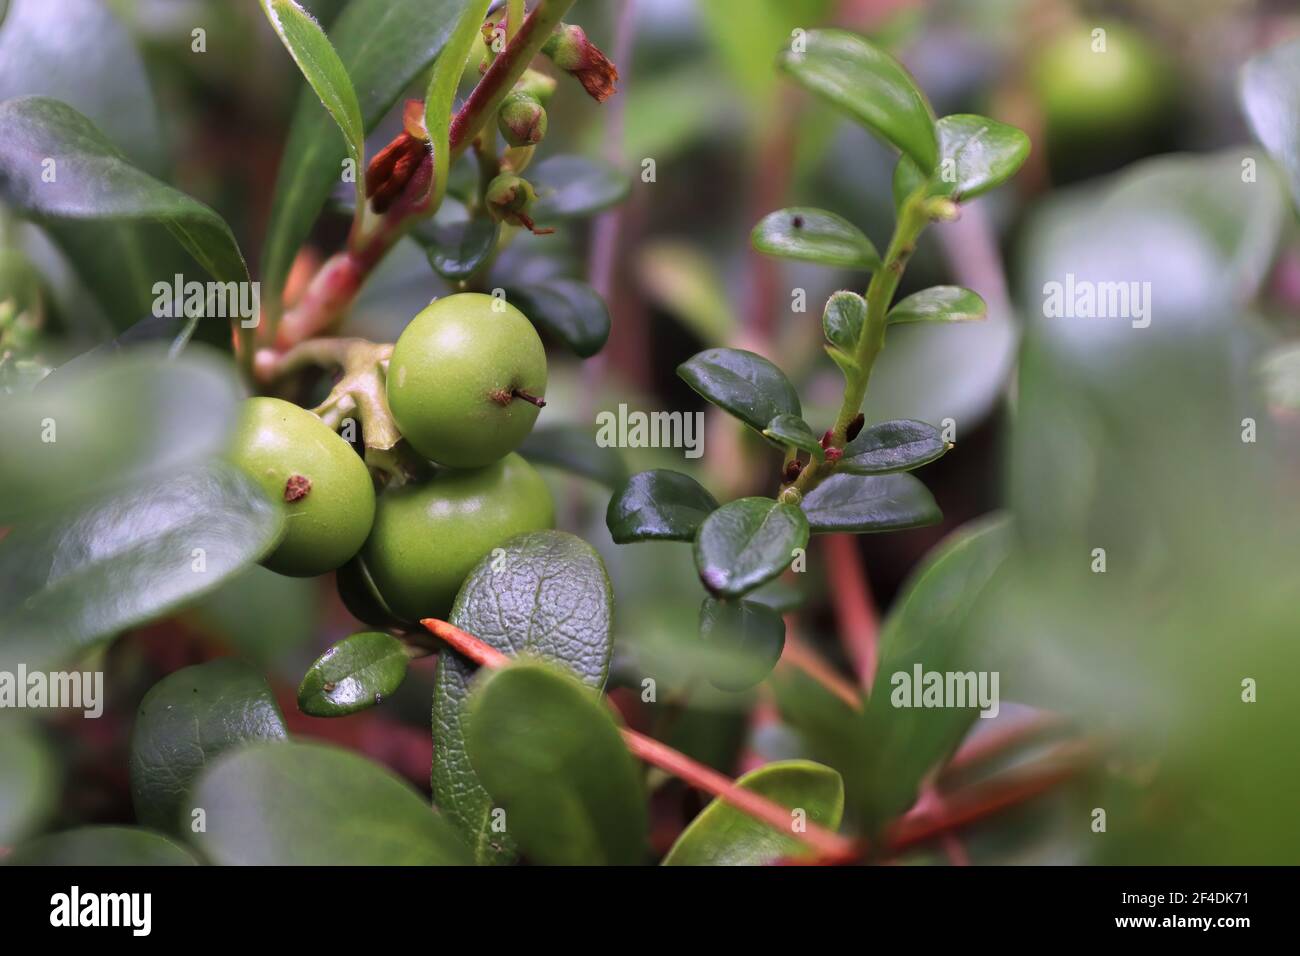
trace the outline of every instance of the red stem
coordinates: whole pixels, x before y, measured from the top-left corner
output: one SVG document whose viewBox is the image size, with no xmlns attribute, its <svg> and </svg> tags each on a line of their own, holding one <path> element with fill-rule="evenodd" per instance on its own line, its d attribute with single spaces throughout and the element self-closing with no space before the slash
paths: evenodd
<svg viewBox="0 0 1300 956">
<path fill-rule="evenodd" d="M 865 569 L 854 537 L 846 534 L 834 534 L 826 538 L 826 555 L 830 585 L 841 641 L 851 661 L 860 684 L 869 693 L 874 682 L 878 664 L 878 623 L 870 592 Z"/>
</svg>

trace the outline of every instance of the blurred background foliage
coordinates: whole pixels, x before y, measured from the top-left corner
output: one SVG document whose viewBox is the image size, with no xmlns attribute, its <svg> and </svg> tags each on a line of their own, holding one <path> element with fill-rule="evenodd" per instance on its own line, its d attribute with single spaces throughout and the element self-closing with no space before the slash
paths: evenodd
<svg viewBox="0 0 1300 956">
<path fill-rule="evenodd" d="M 940 527 L 855 539 L 871 602 L 885 620 L 882 674 L 912 658 L 1001 671 L 1002 714 L 994 721 L 910 712 L 907 730 L 882 737 L 868 764 L 847 766 L 841 747 L 861 727 L 818 687 L 782 668 L 771 688 L 731 695 L 698 683 L 690 653 L 700 593 L 684 549 L 667 543 L 613 546 L 604 522 L 607 486 L 548 469 L 564 526 L 595 544 L 609 565 L 618 605 L 613 695 L 632 724 L 729 773 L 772 759 L 812 756 L 843 771 L 860 823 L 905 812 L 931 770 L 969 733 L 979 740 L 1038 707 L 1062 714 L 1106 755 L 1064 788 L 961 833 L 972 862 L 1296 862 L 1300 836 L 1291 818 L 1300 781 L 1295 501 L 1300 397 L 1300 234 L 1286 176 L 1255 143 L 1237 94 L 1244 61 L 1300 33 L 1300 10 L 1279 0 L 638 0 L 620 24 L 621 3 L 580 3 L 574 15 L 606 51 L 630 46 L 619 97 L 599 111 L 570 83 L 555 95 L 544 152 L 606 156 L 634 177 L 628 202 L 592 229 L 519 239 L 493 272 L 502 281 L 610 264 L 604 287 L 614 322 L 607 349 L 584 364 L 553 351 L 546 423 L 590 427 L 601 409 L 703 409 L 673 370 L 698 349 L 726 343 L 776 357 L 805 395 L 805 417 L 828 425 L 839 397 L 839 375 L 820 349 L 819 306 L 834 289 L 860 287 L 864 277 L 762 258 L 747 243 L 752 223 L 778 206 L 808 204 L 839 210 L 883 247 L 892 224 L 892 155 L 864 132 L 777 78 L 771 62 L 795 29 L 835 23 L 865 32 L 903 58 L 940 114 L 978 111 L 1028 130 L 1035 148 L 1021 175 L 924 237 L 899 295 L 947 280 L 976 288 L 991 306 L 987 322 L 893 331 L 867 397 L 868 419 L 953 420 L 957 448 L 924 473 L 946 516 Z M 12 0 L 0 30 L 0 99 L 36 92 L 65 100 L 90 117 L 133 162 L 215 208 L 231 224 L 249 263 L 258 262 L 280 150 L 302 84 L 254 3 L 195 0 Z M 159 675 L 222 653 L 241 654 L 269 674 L 291 731 L 357 748 L 428 789 L 430 668 L 419 666 L 386 706 L 343 722 L 298 715 L 291 690 L 318 651 L 356 628 L 327 582 L 285 579 L 256 568 L 98 655 L 111 696 L 103 720 L 0 718 L 0 847 L 48 827 L 131 820 L 125 753 L 135 704 Z M 0 300 L 9 337 L 33 320 L 40 364 L 53 367 L 108 342 L 148 314 L 152 296 L 133 277 L 187 271 L 188 259 L 158 228 L 126 224 L 57 232 L 18 222 L 0 208 Z M 112 405 L 76 395 L 77 408 L 121 422 L 120 479 L 135 482 L 221 440 L 236 386 L 195 358 L 202 394 L 180 410 L 141 382 L 100 386 Z M 735 423 L 709 412 L 705 458 L 684 462 L 676 450 L 626 449 L 626 468 L 684 467 L 719 496 L 772 492 L 780 463 Z M 788 576 L 771 601 L 799 603 L 798 638 L 847 673 L 844 551 L 818 538 L 806 573 Z M 389 341 L 443 285 L 414 241 L 404 241 L 368 284 L 344 331 Z M 1153 324 L 1140 330 L 1121 320 L 1044 318 L 1043 283 L 1076 278 L 1152 282 Z M 6 441 L 0 477 L 30 494 L 0 502 L 0 523 L 82 489 L 46 488 Z M 678 782 L 652 777 L 655 845 L 664 849 L 700 800 Z M 949 532 L 997 511 L 1010 516 L 912 586 L 912 612 L 899 594 Z M 348 216 L 327 211 L 311 237 L 321 256 L 340 244 Z M 1054 741 L 1029 740 L 980 772 L 1032 764 Z M 1094 27 L 1105 26 L 1113 54 L 1100 70 L 1080 44 Z M 22 402 L 22 369 L 3 365 L 3 402 Z M 674 708 L 645 708 L 637 698 L 645 674 Z M 347 0 L 307 0 L 326 28 Z M 199 339 L 228 349 L 226 330 L 200 325 Z M 909 853 L 913 863 L 953 859 L 929 846 Z M 401 123 L 394 114 L 371 137 L 382 146 Z M 1107 808 L 1108 833 L 1090 831 L 1093 807 Z M 1245 678 L 1259 682 L 1257 703 L 1241 702 Z M 1095 548 L 1105 548 L 1106 573 L 1092 572 Z M 206 52 L 193 51 L 195 26 L 205 29 Z M 1242 182 L 1243 159 L 1257 163 L 1256 179 Z M 183 429 L 180 445 L 153 439 Z"/>
</svg>

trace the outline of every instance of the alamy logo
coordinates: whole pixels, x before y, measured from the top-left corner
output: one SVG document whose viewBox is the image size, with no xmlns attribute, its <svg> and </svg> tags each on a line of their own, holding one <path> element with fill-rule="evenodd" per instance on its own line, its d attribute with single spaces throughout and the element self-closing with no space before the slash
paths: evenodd
<svg viewBox="0 0 1300 956">
<path fill-rule="evenodd" d="M 256 281 L 248 282 L 185 281 L 182 274 L 176 273 L 171 284 L 161 280 L 152 286 L 153 295 L 152 314 L 159 318 L 167 317 L 239 319 L 242 327 L 251 328 L 258 324 L 260 305 L 260 283 Z"/>
<path fill-rule="evenodd" d="M 56 893 L 51 898 L 50 926 L 62 928 L 91 927 L 130 927 L 135 937 L 148 936 L 151 931 L 151 893 L 81 893 L 78 886 L 73 885 L 68 893 Z"/>
<path fill-rule="evenodd" d="M 1095 282 L 1087 280 L 1077 280 L 1073 273 L 1067 273 L 1064 283 L 1052 280 L 1043 285 L 1044 302 L 1043 313 L 1045 318 L 1071 318 L 1130 319 L 1133 328 L 1147 328 L 1151 323 L 1151 281 L 1125 281 Z"/>
<path fill-rule="evenodd" d="M 634 448 L 683 448 L 687 459 L 702 457 L 704 438 L 704 413 L 658 412 L 629 411 L 627 404 L 621 403 L 617 412 L 603 411 L 596 415 L 597 430 L 596 443 L 601 447 Z"/>
<path fill-rule="evenodd" d="M 16 672 L 0 671 L 0 709 L 53 709 L 66 708 L 83 710 L 84 716 L 92 719 L 100 717 L 103 711 L 103 672 L 54 672 L 28 671 L 25 665 L 20 664 Z"/>
<path fill-rule="evenodd" d="M 912 672 L 900 671 L 891 674 L 891 704 L 896 708 L 970 708 L 979 706 L 981 719 L 996 717 L 999 711 L 999 672 L 951 672 L 925 671 L 921 663 L 915 663 Z"/>
</svg>

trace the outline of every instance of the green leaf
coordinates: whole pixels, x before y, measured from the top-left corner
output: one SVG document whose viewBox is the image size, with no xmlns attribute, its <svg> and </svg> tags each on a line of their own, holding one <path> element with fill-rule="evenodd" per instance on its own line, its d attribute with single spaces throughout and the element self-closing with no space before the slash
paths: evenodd
<svg viewBox="0 0 1300 956">
<path fill-rule="evenodd" d="M 364 203 L 365 135 L 359 103 L 348 72 L 329 39 L 315 19 L 294 0 L 261 0 L 261 6 L 270 23 L 311 87 L 343 133 L 348 154 L 355 164 L 356 203 L 359 208 Z"/>
<path fill-rule="evenodd" d="M 434 167 L 432 207 L 436 209 L 446 191 L 450 165 L 450 131 L 455 95 L 466 65 L 488 11 L 491 0 L 466 0 L 461 12 L 443 49 L 437 58 L 426 90 L 424 118 L 432 149 Z"/>
<path fill-rule="evenodd" d="M 599 555 L 581 539 L 563 532 L 536 532 L 515 537 L 501 546 L 504 553 L 486 556 L 464 582 L 451 613 L 451 623 L 507 654 L 529 653 L 563 665 L 589 685 L 599 690 L 607 679 L 612 643 L 612 594 L 609 579 Z M 510 834 L 492 832 L 493 801 L 476 776 L 466 749 L 466 703 L 475 666 L 450 651 L 439 656 L 433 700 L 434 759 L 431 782 L 436 802 L 470 847 L 477 863 L 510 863 L 518 853 Z"/>
<path fill-rule="evenodd" d="M 979 320 L 987 316 L 987 305 L 979 295 L 968 289 L 956 286 L 935 286 L 910 295 L 893 306 L 888 313 L 887 322 L 892 325 L 913 322 L 949 322 Z"/>
<path fill-rule="evenodd" d="M 784 859 L 806 857 L 812 853 L 810 848 L 792 835 L 780 832 L 728 804 L 720 798 L 714 798 L 681 834 L 662 862 L 667 866 L 762 866 L 774 864 Z M 839 829 L 844 809 L 844 785 L 840 774 L 826 766 L 807 760 L 790 760 L 768 764 L 742 776 L 735 782 L 740 788 L 757 793 L 782 806 L 804 811 L 802 819 L 833 831 Z"/>
<path fill-rule="evenodd" d="M 783 414 L 774 418 L 763 431 L 764 436 L 780 444 L 809 453 L 818 461 L 824 460 L 825 454 L 819 438 L 808 423 L 796 415 Z"/>
<path fill-rule="evenodd" d="M 779 575 L 795 558 L 794 550 L 806 547 L 809 534 L 809 524 L 803 512 L 796 506 L 760 497 L 736 499 L 711 513 L 701 525 L 695 541 L 694 551 L 697 569 L 706 589 L 717 597 L 738 597 Z"/>
<path fill-rule="evenodd" d="M 938 523 L 942 516 L 931 494 L 919 480 L 906 473 L 874 476 L 834 473 L 804 497 L 802 507 L 813 533 L 842 532 L 859 533 L 907 529 Z"/>
<path fill-rule="evenodd" d="M 707 490 L 691 477 L 668 469 L 658 469 L 636 473 L 612 496 L 607 509 L 606 524 L 615 543 L 622 544 L 643 540 L 664 540 L 691 541 L 705 518 L 718 507 L 717 501 Z"/>
<path fill-rule="evenodd" d="M 1010 522 L 997 516 L 965 525 L 938 545 L 906 584 L 881 630 L 881 660 L 866 712 L 863 775 L 874 783 L 864 795 L 868 805 L 862 815 L 871 827 L 882 824 L 914 804 L 920 783 L 931 769 L 952 752 L 977 718 L 978 706 L 922 708 L 899 706 L 902 674 L 910 681 L 918 663 L 924 672 L 965 673 L 981 671 L 986 663 L 970 639 L 981 631 L 974 620 L 982 597 L 1010 551 L 1012 536 Z"/>
<path fill-rule="evenodd" d="M 867 316 L 867 307 L 865 299 L 861 295 L 848 291 L 836 291 L 827 301 L 823 315 L 823 329 L 826 339 L 837 349 L 848 356 L 855 354 Z"/>
<path fill-rule="evenodd" d="M 828 356 L 832 359 L 847 381 L 860 374 L 860 367 L 853 357 L 830 345 L 825 345 L 825 350 Z"/>
<path fill-rule="evenodd" d="M 334 644 L 310 666 L 298 690 L 298 706 L 303 713 L 318 717 L 335 717 L 354 713 L 376 705 L 396 691 L 406 677 L 409 660 L 404 644 L 390 634 L 370 631 L 354 634 Z"/>
<path fill-rule="evenodd" d="M 283 510 L 264 496 L 255 483 L 230 465 L 216 463 L 99 500 L 76 513 L 16 526 L 0 543 L 0 668 L 24 661 L 30 669 L 63 660 L 122 630 L 144 623 L 210 590 L 272 549 L 283 530 Z"/>
<path fill-rule="evenodd" d="M 699 629 L 701 639 L 710 652 L 708 679 L 714 687 L 731 693 L 749 689 L 767 677 L 779 661 L 785 645 L 785 624 L 780 614 L 765 604 L 748 600 L 721 601 L 707 597 L 700 606 Z"/>
<path fill-rule="evenodd" d="M 983 116 L 968 114 L 955 114 L 938 119 L 939 154 L 938 165 L 930 176 L 929 195 L 947 197 L 959 202 L 975 198 L 1006 182 L 1021 166 L 1029 154 L 1031 146 L 1028 136 L 1018 128 Z M 908 156 L 903 156 L 895 169 L 893 184 L 895 204 L 901 208 L 903 201 L 914 192 L 927 177 Z"/>
<path fill-rule="evenodd" d="M 188 851 L 166 837 L 141 828 L 116 826 L 85 826 L 41 837 L 17 847 L 2 863 L 12 866 L 112 867 L 123 866 L 193 866 L 199 863 Z"/>
<path fill-rule="evenodd" d="M 224 448 L 242 391 L 228 363 L 194 351 L 170 362 L 159 350 L 143 349 L 113 357 L 88 356 L 53 371 L 34 391 L 5 399 L 0 415 L 0 525 L 28 520 L 87 497 L 150 483 L 216 455 Z"/>
<path fill-rule="evenodd" d="M 554 466 L 587 478 L 613 490 L 621 486 L 628 478 L 627 466 L 618 448 L 611 444 L 601 444 L 588 428 L 569 424 L 535 427 L 516 451 L 532 463 Z"/>
<path fill-rule="evenodd" d="M 433 865 L 467 865 L 470 856 L 444 817 L 432 811 L 424 798 L 391 771 L 354 753 L 323 744 L 284 742 L 252 744 L 220 756 L 200 777 L 186 805 L 205 810 L 207 829 L 192 838 L 207 858 L 220 865 L 356 866 Z"/>
<path fill-rule="evenodd" d="M 1300 120 L 1300 40 L 1292 40 L 1253 57 L 1243 66 L 1240 82 L 1240 97 L 1244 111 L 1257 138 L 1282 165 L 1289 175 L 1293 200 L 1300 206 Z"/>
<path fill-rule="evenodd" d="M 603 348 L 610 334 L 610 314 L 606 304 L 598 292 L 584 281 L 567 278 L 553 278 L 531 283 L 525 287 L 507 287 L 507 299 L 545 332 L 560 341 L 581 358 L 591 357 Z"/>
<path fill-rule="evenodd" d="M 782 579 L 776 579 L 747 594 L 745 601 L 763 604 L 780 614 L 795 610 L 802 606 L 807 600 L 804 590 L 789 583 Z"/>
<path fill-rule="evenodd" d="M 909 420 L 894 420 L 877 424 L 863 431 L 845 446 L 842 458 L 837 466 L 837 471 L 857 475 L 876 475 L 911 470 L 938 459 L 952 446 L 942 438 L 937 428 L 924 422 Z"/>
<path fill-rule="evenodd" d="M 500 224 L 488 218 L 469 217 L 461 203 L 443 201 L 437 216 L 418 223 L 412 231 L 412 238 L 424 248 L 431 266 L 443 278 L 453 281 L 468 279 L 486 263 L 496 249 L 500 233 Z"/>
<path fill-rule="evenodd" d="M 808 261 L 827 266 L 874 271 L 881 267 L 881 259 L 873 244 L 856 226 L 837 214 L 810 207 L 797 207 L 778 210 L 765 216 L 751 231 L 751 241 L 755 249 L 768 255 L 789 259 Z"/>
<path fill-rule="evenodd" d="M 130 740 L 130 771 L 132 796 L 138 822 L 154 829 L 182 834 L 189 832 L 191 820 L 181 812 L 186 794 L 203 767 L 224 752 L 250 741 L 286 739 L 284 721 L 266 679 L 243 662 L 233 659 L 222 659 L 177 670 L 154 685 L 142 699 Z"/>
<path fill-rule="evenodd" d="M 264 671 L 276 668 L 309 645 L 315 646 L 325 609 L 321 600 L 319 582 L 311 578 L 289 578 L 255 564 L 245 569 L 199 600 L 187 614 L 187 620 Z"/>
<path fill-rule="evenodd" d="M 485 677 L 469 701 L 467 747 L 475 771 L 505 813 L 506 830 L 533 863 L 544 865 L 634 865 L 643 862 L 648 848 L 648 820 L 639 769 L 626 747 L 610 712 L 593 689 L 544 663 L 518 662 Z"/>
<path fill-rule="evenodd" d="M 10 718 L 0 725 L 0 845 L 10 846 L 38 828 L 57 809 L 59 768 L 55 753 L 36 726 Z"/>
<path fill-rule="evenodd" d="M 548 158 L 529 170 L 528 177 L 536 191 L 537 197 L 530 214 L 540 224 L 587 217 L 623 201 L 630 191 L 630 181 L 626 173 L 607 163 L 576 155 L 557 155 Z"/>
<path fill-rule="evenodd" d="M 782 414 L 801 415 L 801 408 L 797 393 L 783 372 L 768 360 L 752 352 L 728 348 L 715 348 L 700 352 L 678 367 L 677 373 L 689 386 L 706 399 L 761 432 L 772 419 Z"/>
<path fill-rule="evenodd" d="M 788 50 L 781 55 L 778 65 L 804 87 L 824 98 L 910 157 L 924 170 L 932 170 L 938 165 L 938 149 L 934 115 L 929 104 L 908 73 L 895 59 L 862 37 L 844 30 L 810 30 L 805 36 L 806 46 L 803 53 Z"/>
<path fill-rule="evenodd" d="M 365 133 L 373 131 L 402 93 L 432 63 L 450 33 L 455 18 L 463 6 L 462 0 L 351 0 L 331 28 L 330 38 L 357 92 Z M 345 147 L 334 124 L 322 114 L 317 96 L 308 88 L 299 99 L 281 160 L 262 258 L 263 302 L 275 312 L 293 258 L 306 239 L 319 212 L 340 177 Z"/>
<path fill-rule="evenodd" d="M 112 222 L 152 222 L 164 225 L 176 240 L 215 279 L 222 282 L 245 282 L 249 279 L 239 248 L 227 224 L 213 210 L 134 167 L 88 119 L 66 104 L 46 97 L 19 97 L 0 104 L 0 198 L 24 215 L 42 222 L 66 220 Z M 53 160 L 54 181 L 47 181 L 48 160 Z"/>
</svg>

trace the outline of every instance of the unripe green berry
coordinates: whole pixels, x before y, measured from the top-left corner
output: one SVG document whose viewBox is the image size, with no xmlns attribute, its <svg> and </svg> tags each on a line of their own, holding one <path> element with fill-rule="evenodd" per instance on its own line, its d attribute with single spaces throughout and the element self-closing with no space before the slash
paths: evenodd
<svg viewBox="0 0 1300 956">
<path fill-rule="evenodd" d="M 498 127 L 505 141 L 512 147 L 532 146 L 540 142 L 544 138 L 547 128 L 547 114 L 538 99 L 530 93 L 515 91 L 508 95 L 503 102 L 498 114 Z"/>
</svg>

